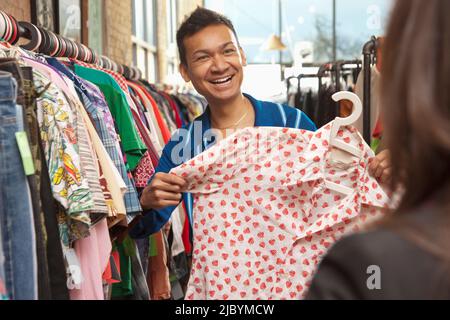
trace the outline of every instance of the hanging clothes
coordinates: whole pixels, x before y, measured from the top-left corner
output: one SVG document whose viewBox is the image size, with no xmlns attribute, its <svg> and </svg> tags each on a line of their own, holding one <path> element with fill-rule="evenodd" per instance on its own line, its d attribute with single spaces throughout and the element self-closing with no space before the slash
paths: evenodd
<svg viewBox="0 0 450 320">
<path fill-rule="evenodd" d="M 16 300 L 34 300 L 38 298 L 37 274 L 36 240 L 30 190 L 26 177 L 20 152 L 16 142 L 16 133 L 24 131 L 23 111 L 21 106 L 16 104 L 17 90 L 17 83 L 10 73 L 0 71 L 0 127 L 0 138 L 2 146 L 2 152 L 0 152 L 0 175 L 2 190 L 0 200 L 0 228 L 1 238 L 0 243 L 1 247 L 0 254 L 0 296 Z"/>
<path fill-rule="evenodd" d="M 34 98 L 34 87 L 32 81 L 32 72 L 31 68 L 18 66 L 16 59 L 10 58 L 0 58 L 0 70 L 11 73 L 17 83 L 17 104 L 23 106 L 24 130 L 28 138 L 33 159 L 35 174 L 26 176 L 29 184 L 32 202 L 32 207 L 36 237 L 36 241 L 38 276 L 38 297 L 44 299 L 50 299 L 52 295 L 51 292 L 51 280 L 47 263 L 49 253 L 47 249 L 46 242 L 47 233 L 45 227 L 44 214 L 40 197 L 42 164 L 38 136 L 38 124 L 35 111 Z"/>
<path fill-rule="evenodd" d="M 88 212 L 94 208 L 93 196 L 86 177 L 82 175 L 80 158 L 78 146 L 78 139 L 74 136 L 77 120 L 76 115 L 68 103 L 62 91 L 41 73 L 34 69 L 34 79 L 36 90 L 43 93 L 37 100 L 37 114 L 41 133 L 41 137 L 52 184 L 53 194 L 55 198 L 67 212 L 69 228 L 73 231 L 69 240 L 69 234 L 64 234 L 63 242 L 67 244 L 71 241 L 88 235 L 91 220 Z"/>
<path fill-rule="evenodd" d="M 321 127 L 325 125 L 335 119 L 338 115 L 338 108 L 336 102 L 331 98 L 336 92 L 336 87 L 332 84 L 327 84 L 329 85 L 324 85 L 320 91 L 318 99 L 319 99 L 318 107 L 315 112 L 315 116 L 314 116 L 316 120 L 317 126 Z"/>
<path fill-rule="evenodd" d="M 370 118 L 371 116 L 370 132 L 374 132 L 376 126 L 379 119 L 380 113 L 380 93 L 381 75 L 376 65 L 371 67 L 371 102 Z M 364 70 L 363 70 L 357 80 L 355 88 L 355 92 L 362 101 L 364 101 Z M 363 118 L 362 116 L 354 126 L 363 133 Z"/>
<path fill-rule="evenodd" d="M 135 128 L 132 115 L 126 99 L 117 84 L 112 77 L 101 71 L 87 68 L 75 64 L 74 67 L 75 73 L 81 77 L 97 85 L 102 91 L 107 101 L 121 137 L 121 143 L 125 151 L 127 162 L 131 171 L 135 170 L 147 149 L 139 137 L 136 128 Z"/>
<path fill-rule="evenodd" d="M 103 221 L 93 228 L 89 237 L 76 242 L 75 243 L 75 250 L 80 260 L 81 270 L 84 280 L 79 289 L 71 290 L 71 300 L 104 300 L 102 275 L 108 264 L 112 247 L 108 231 L 108 226 L 105 219 Z"/>
<path fill-rule="evenodd" d="M 78 77 L 64 65 L 54 58 L 46 58 L 50 64 L 68 77 L 74 84 L 82 99 L 85 109 L 91 118 L 102 143 L 127 186 L 127 191 L 125 195 L 125 204 L 127 213 L 137 213 L 142 211 L 135 187 L 127 173 L 119 142 L 120 138 L 116 132 L 114 121 L 108 106 L 101 91 L 89 82 Z"/>
<path fill-rule="evenodd" d="M 27 77 L 17 76 L 16 87 L 5 81 L 11 92 L 17 94 L 17 101 L 10 101 L 16 108 L 17 129 L 10 131 L 24 131 L 31 146 L 32 160 L 35 166 L 35 174 L 29 174 L 23 186 L 20 178 L 15 179 L 23 192 L 16 194 L 20 199 L 0 216 L 0 298 L 97 300 L 108 299 L 170 299 L 175 285 L 188 273 L 186 262 L 191 250 L 192 236 L 189 231 L 189 218 L 184 205 L 179 205 L 163 231 L 152 237 L 157 249 L 150 258 L 149 252 L 138 255 L 134 240 L 129 239 L 123 248 L 122 240 L 130 222 L 142 212 L 138 196 L 154 174 L 154 168 L 159 165 L 163 147 L 177 129 L 196 117 L 206 106 L 203 100 L 191 93 L 161 91 L 146 81 L 131 81 L 116 72 L 78 61 L 48 57 L 0 42 L 0 59 L 5 59 L 6 65 L 0 60 L 0 70 L 13 66 L 18 70 L 26 70 Z M 15 214 L 15 222 L 10 224 L 10 214 L 18 204 L 22 214 Z M 9 183 L 5 180 L 1 188 L 3 196 L 8 194 Z M 6 226 L 22 225 L 20 234 Z M 15 243 L 5 251 L 4 239 Z M 76 266 L 81 271 L 78 277 L 70 274 Z M 16 256 L 25 252 L 27 257 L 19 262 Z M 24 174 L 25 168 L 17 167 L 18 174 Z M 0 200 L 1 207 L 11 199 Z M 143 261 L 150 265 L 143 269 Z M 174 296 L 181 297 L 178 290 Z M 20 268 L 28 273 L 19 272 Z"/>
</svg>

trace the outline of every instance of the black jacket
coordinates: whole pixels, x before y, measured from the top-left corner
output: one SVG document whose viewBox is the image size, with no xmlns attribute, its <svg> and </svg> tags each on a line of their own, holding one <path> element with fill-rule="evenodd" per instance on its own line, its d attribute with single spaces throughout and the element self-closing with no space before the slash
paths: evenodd
<svg viewBox="0 0 450 320">
<path fill-rule="evenodd" d="M 380 229 L 369 233 L 350 236 L 337 243 L 329 252 L 322 262 L 314 279 L 306 300 L 411 300 L 450 299 L 450 269 L 448 265 L 439 259 L 393 231 L 385 229 Z M 376 285 L 377 267 L 379 267 L 381 289 L 368 289 Z M 373 269 L 367 270 L 372 266 L 377 266 Z"/>
</svg>

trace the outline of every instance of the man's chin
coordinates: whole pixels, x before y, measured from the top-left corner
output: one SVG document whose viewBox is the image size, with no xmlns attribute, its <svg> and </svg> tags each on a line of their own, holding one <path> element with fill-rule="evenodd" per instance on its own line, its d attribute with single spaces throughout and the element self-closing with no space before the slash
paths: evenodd
<svg viewBox="0 0 450 320">
<path fill-rule="evenodd" d="M 239 87 L 233 87 L 235 88 L 230 88 L 227 90 L 208 90 L 208 92 L 204 95 L 207 99 L 208 101 L 215 102 L 226 102 L 235 99 L 240 95 L 241 95 L 241 91 Z"/>
<path fill-rule="evenodd" d="M 221 104 L 223 104 L 231 102 L 241 95 L 241 93 L 240 91 L 236 91 L 234 92 L 229 92 L 217 94 L 210 94 L 208 98 L 206 99 L 212 103 Z"/>
</svg>

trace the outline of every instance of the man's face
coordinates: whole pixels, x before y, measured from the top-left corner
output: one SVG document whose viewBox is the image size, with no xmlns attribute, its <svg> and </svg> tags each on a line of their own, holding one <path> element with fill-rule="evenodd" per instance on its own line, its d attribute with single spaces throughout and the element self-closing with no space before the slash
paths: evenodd
<svg viewBox="0 0 450 320">
<path fill-rule="evenodd" d="M 243 80 L 243 68 L 246 64 L 246 59 L 242 50 L 238 45 L 237 40 L 233 32 L 226 25 L 214 25 L 207 27 L 194 35 L 184 39 L 187 65 L 180 64 L 180 71 L 185 81 L 187 82 L 191 81 L 196 90 L 202 95 L 211 103 L 225 103 L 232 100 L 241 94 L 241 87 Z"/>
</svg>

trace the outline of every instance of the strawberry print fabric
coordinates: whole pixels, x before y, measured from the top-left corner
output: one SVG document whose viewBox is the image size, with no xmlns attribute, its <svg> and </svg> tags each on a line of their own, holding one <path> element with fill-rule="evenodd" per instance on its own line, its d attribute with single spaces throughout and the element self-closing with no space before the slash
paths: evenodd
<svg viewBox="0 0 450 320">
<path fill-rule="evenodd" d="M 173 174 L 183 177 L 189 184 L 188 189 L 194 196 L 194 243 L 192 271 L 186 299 L 191 300 L 265 300 L 302 299 L 306 293 L 320 260 L 331 246 L 342 236 L 359 231 L 382 217 L 389 199 L 376 180 L 370 177 L 367 169 L 369 160 L 374 154 L 354 128 L 348 127 L 338 132 L 338 139 L 359 149 L 362 155 L 358 158 L 347 153 L 345 157 L 330 148 L 331 123 L 314 133 L 295 129 L 269 128 L 249 128 L 239 131 L 188 162 L 172 170 Z M 334 191 L 327 187 L 326 181 L 347 187 L 351 191 L 345 194 Z"/>
</svg>

